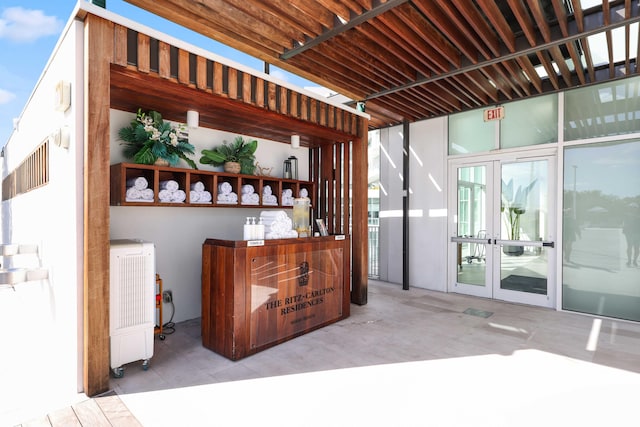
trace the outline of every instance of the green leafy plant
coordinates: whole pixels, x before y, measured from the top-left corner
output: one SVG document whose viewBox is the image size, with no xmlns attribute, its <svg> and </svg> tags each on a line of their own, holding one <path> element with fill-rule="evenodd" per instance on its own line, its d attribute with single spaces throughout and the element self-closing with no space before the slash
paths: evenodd
<svg viewBox="0 0 640 427">
<path fill-rule="evenodd" d="M 511 179 L 508 183 L 502 182 L 502 198 L 501 211 L 507 227 L 508 240 L 520 240 L 520 223 L 521 215 L 526 212 L 527 201 L 529 194 L 537 182 L 535 179 L 525 187 L 519 186 L 514 195 L 513 188 L 513 180 Z"/>
<path fill-rule="evenodd" d="M 241 136 L 237 136 L 232 143 L 224 141 L 222 145 L 216 147 L 211 150 L 202 150 L 202 156 L 199 163 L 206 164 L 210 164 L 214 166 L 221 166 L 228 162 L 238 162 L 241 166 L 241 173 L 246 174 L 253 174 L 255 167 L 255 153 L 258 144 L 258 140 L 246 140 Z"/>
<path fill-rule="evenodd" d="M 156 111 L 150 111 L 146 113 L 139 109 L 135 118 L 128 127 L 121 128 L 118 135 L 124 146 L 123 155 L 139 164 L 153 164 L 159 159 L 166 160 L 170 165 L 175 166 L 181 158 L 193 168 L 197 169 L 196 163 L 186 155 L 195 154 L 195 147 L 188 142 L 187 135 L 183 128 L 173 126 L 169 123 L 164 121 L 160 113 Z"/>
</svg>

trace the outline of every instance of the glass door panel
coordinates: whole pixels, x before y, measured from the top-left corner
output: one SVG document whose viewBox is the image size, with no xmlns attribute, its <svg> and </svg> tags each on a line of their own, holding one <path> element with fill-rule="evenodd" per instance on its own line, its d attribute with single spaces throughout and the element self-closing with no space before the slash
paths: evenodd
<svg viewBox="0 0 640 427">
<path fill-rule="evenodd" d="M 549 293 L 549 252 L 553 247 L 550 230 L 550 199 L 549 159 L 541 159 L 508 163 L 501 163 L 501 188 L 499 213 L 500 225 L 500 238 L 495 241 L 496 245 L 495 250 L 498 252 L 495 277 L 500 279 L 496 282 L 495 297 L 506 300 L 547 306 L 553 298 Z"/>
<path fill-rule="evenodd" d="M 467 293 L 473 295 L 489 297 L 491 292 L 490 280 L 491 270 L 487 268 L 487 257 L 489 240 L 487 226 L 488 210 L 491 204 L 488 200 L 487 193 L 488 176 L 491 176 L 492 164 L 480 164 L 476 165 L 457 167 L 454 180 L 457 191 L 456 204 L 457 220 L 452 238 L 455 248 L 455 256 L 456 262 L 455 277 L 453 285 L 457 292 Z"/>
<path fill-rule="evenodd" d="M 535 305 L 552 306 L 556 287 L 550 282 L 555 253 L 552 237 L 555 227 L 551 221 L 553 184 L 556 180 L 548 178 L 555 173 L 551 156 L 528 160 L 507 162 L 496 157 L 495 160 L 469 165 L 452 165 L 450 180 L 451 186 L 455 191 L 455 201 L 451 207 L 455 213 L 451 231 L 450 259 L 455 260 L 450 266 L 450 290 L 461 293 Z"/>
</svg>

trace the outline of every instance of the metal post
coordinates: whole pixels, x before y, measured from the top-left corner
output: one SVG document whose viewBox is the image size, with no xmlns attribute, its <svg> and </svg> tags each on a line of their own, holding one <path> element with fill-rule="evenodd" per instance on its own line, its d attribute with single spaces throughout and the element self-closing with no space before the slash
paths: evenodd
<svg viewBox="0 0 640 427">
<path fill-rule="evenodd" d="M 409 154 L 410 152 L 410 125 L 408 121 L 404 121 L 403 124 L 403 290 L 409 290 L 409 245 L 410 241 L 409 236 L 409 217 L 410 203 L 409 192 L 410 184 L 409 180 L 410 170 L 409 166 L 410 160 Z"/>
</svg>

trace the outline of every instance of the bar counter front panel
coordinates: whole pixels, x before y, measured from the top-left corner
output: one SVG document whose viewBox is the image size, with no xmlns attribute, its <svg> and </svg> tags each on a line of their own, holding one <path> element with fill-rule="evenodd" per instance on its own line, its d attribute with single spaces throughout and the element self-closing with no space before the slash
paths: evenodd
<svg viewBox="0 0 640 427">
<path fill-rule="evenodd" d="M 264 245 L 251 246 L 253 242 L 207 239 L 203 245 L 202 304 L 202 333 L 204 346 L 232 360 L 237 360 L 318 328 L 348 317 L 350 306 L 350 268 L 349 239 L 345 235 L 308 238 L 265 240 Z"/>
</svg>

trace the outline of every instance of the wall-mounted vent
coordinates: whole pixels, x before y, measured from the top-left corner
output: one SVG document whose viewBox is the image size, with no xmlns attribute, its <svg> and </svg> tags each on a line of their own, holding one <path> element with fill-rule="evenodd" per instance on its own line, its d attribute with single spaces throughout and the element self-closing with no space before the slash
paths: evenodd
<svg viewBox="0 0 640 427">
<path fill-rule="evenodd" d="M 8 200 L 19 195 L 40 187 L 49 182 L 49 143 L 46 141 L 39 146 L 13 171 L 4 178 L 2 184 L 2 201 Z"/>
</svg>

